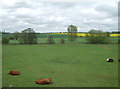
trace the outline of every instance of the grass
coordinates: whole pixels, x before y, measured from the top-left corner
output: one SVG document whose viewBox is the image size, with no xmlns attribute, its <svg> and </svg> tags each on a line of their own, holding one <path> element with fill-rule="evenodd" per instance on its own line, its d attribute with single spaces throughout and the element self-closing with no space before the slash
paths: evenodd
<svg viewBox="0 0 120 89">
<path fill-rule="evenodd" d="M 3 70 L 2 75 L 3 73 L 3 87 L 10 86 L 8 85 L 12 85 L 15 87 L 117 87 L 118 85 L 118 54 L 117 56 L 118 49 L 117 45 L 103 45 L 97 44 L 99 45 L 85 44 L 66 44 L 62 45 L 58 44 L 51 45 L 45 44 L 47 45 L 3 45 L 3 61 L 2 59 Z M 47 77 L 52 77 L 52 82 L 53 80 L 54 84 L 48 85 L 39 85 L 35 84 L 35 81 L 40 78 L 49 78 Z M 12 76 L 7 73 L 11 70 L 19 70 L 22 74 L 18 76 Z M 113 58 L 115 62 L 111 63 L 107 63 L 106 60 L 108 57 Z"/>
</svg>

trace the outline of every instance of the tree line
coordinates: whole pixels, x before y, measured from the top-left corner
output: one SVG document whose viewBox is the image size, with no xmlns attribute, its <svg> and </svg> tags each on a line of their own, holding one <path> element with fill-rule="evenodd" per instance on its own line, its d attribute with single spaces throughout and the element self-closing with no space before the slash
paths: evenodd
<svg viewBox="0 0 120 89">
<path fill-rule="evenodd" d="M 37 44 L 37 39 L 35 31 L 31 28 L 29 28 L 22 30 L 21 33 L 17 32 L 14 33 L 14 37 L 12 37 L 8 39 L 9 38 L 3 37 L 2 40 L 2 44 L 7 44 L 9 43 L 9 39 L 15 39 L 18 40 L 20 44 Z M 102 30 L 98 30 L 92 29 L 87 33 L 86 34 L 85 39 L 86 39 L 88 43 L 95 44 L 105 44 L 110 43 L 110 33 L 108 32 L 103 32 Z M 70 27 L 69 25 L 67 29 L 68 33 L 68 38 L 71 42 L 72 41 L 76 40 L 78 36 L 77 37 L 78 30 L 77 26 L 73 25 L 70 25 Z M 54 41 L 52 36 L 49 36 L 47 39 L 47 43 L 51 44 L 55 44 L 55 41 Z M 66 41 L 62 38 L 60 41 L 61 44 L 64 44 L 65 42 Z M 120 43 L 120 40 L 119 41 Z"/>
</svg>

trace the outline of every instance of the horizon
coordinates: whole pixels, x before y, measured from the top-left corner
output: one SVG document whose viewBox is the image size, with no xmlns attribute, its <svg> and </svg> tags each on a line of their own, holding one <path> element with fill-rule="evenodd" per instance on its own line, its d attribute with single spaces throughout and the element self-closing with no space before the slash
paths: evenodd
<svg viewBox="0 0 120 89">
<path fill-rule="evenodd" d="M 63 31 L 65 32 L 34 32 L 37 33 L 68 33 L 68 31 Z M 116 33 L 120 33 L 119 29 L 118 31 L 102 31 L 105 32 Z M 17 32 L 22 33 L 18 31 L 13 32 L 3 31 L 1 32 L 0 30 L 0 33 L 13 33 Z M 89 33 L 87 32 L 83 32 L 77 31 L 77 33 Z"/>
</svg>

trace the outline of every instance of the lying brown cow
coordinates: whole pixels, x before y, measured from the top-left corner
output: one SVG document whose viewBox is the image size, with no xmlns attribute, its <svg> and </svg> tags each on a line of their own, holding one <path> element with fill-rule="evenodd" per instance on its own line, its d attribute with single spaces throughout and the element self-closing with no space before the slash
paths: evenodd
<svg viewBox="0 0 120 89">
<path fill-rule="evenodd" d="M 8 75 L 9 74 L 14 75 L 20 75 L 20 72 L 18 71 L 11 71 L 13 70 L 9 71 Z"/>
<path fill-rule="evenodd" d="M 45 84 L 51 84 L 51 77 L 47 78 L 49 79 L 42 79 L 36 80 L 36 84 L 44 85 Z"/>
</svg>

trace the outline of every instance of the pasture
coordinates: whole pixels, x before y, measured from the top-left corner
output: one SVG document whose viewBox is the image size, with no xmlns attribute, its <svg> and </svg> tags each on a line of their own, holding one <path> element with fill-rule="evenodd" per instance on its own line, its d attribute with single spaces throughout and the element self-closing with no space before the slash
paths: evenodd
<svg viewBox="0 0 120 89">
<path fill-rule="evenodd" d="M 3 82 L 2 80 L 3 87 L 10 86 L 8 85 L 12 85 L 15 87 L 117 87 L 118 85 L 118 45 L 116 44 L 105 44 L 107 45 L 101 44 L 96 44 L 98 45 L 90 44 L 62 44 L 64 45 L 58 44 L 52 44 L 54 45 L 46 44 L 41 44 L 39 45 L 3 45 L 2 48 L 3 52 L 2 53 L 2 63 L 3 69 L 2 74 Z M 52 77 L 52 82 L 53 80 L 54 84 L 48 85 L 39 85 L 35 84 L 35 81 L 40 78 L 49 78 L 47 77 Z M 17 70 L 21 72 L 21 75 L 17 76 L 8 75 L 9 70 Z M 107 63 L 106 60 L 109 57 L 114 59 L 114 63 Z"/>
<path fill-rule="evenodd" d="M 64 35 L 58 34 L 51 34 L 43 33 L 39 33 L 41 34 L 36 34 L 37 38 L 37 42 L 38 41 L 37 43 L 45 43 L 47 42 L 47 38 L 51 35 L 53 38 L 55 42 L 59 44 L 62 37 L 63 38 L 65 39 L 65 43 L 68 44 L 78 44 L 87 43 L 86 39 L 84 38 L 86 37 L 80 37 L 78 36 L 76 40 L 72 42 L 68 40 L 68 35 L 62 34 Z M 117 37 L 110 37 L 110 43 L 117 44 L 118 42 L 118 38 L 120 37 L 115 36 Z M 7 38 L 15 36 L 12 34 L 13 33 L 9 34 L 3 34 L 2 37 L 7 37 Z M 19 41 L 17 40 L 10 40 L 10 43 L 19 43 Z M 114 35 L 114 34 L 113 33 L 113 35 Z"/>
</svg>

